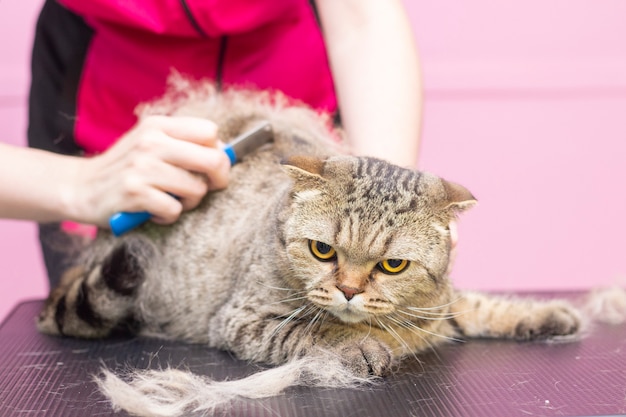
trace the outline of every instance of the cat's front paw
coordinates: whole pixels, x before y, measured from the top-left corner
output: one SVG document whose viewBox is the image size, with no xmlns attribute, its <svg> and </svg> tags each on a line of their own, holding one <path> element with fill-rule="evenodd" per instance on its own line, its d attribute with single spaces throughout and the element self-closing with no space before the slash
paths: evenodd
<svg viewBox="0 0 626 417">
<path fill-rule="evenodd" d="M 575 308 L 564 302 L 560 301 L 552 301 L 534 308 L 530 311 L 528 316 L 519 321 L 514 331 L 514 337 L 519 340 L 531 340 L 546 339 L 558 336 L 574 336 L 581 330 L 582 324 L 582 320 L 580 314 Z"/>
<path fill-rule="evenodd" d="M 339 354 L 343 363 L 354 375 L 363 377 L 372 376 L 386 376 L 390 371 L 392 363 L 392 354 L 390 349 L 385 344 L 370 338 L 368 338 L 357 343 L 352 343 L 346 344 L 340 348 Z"/>
</svg>

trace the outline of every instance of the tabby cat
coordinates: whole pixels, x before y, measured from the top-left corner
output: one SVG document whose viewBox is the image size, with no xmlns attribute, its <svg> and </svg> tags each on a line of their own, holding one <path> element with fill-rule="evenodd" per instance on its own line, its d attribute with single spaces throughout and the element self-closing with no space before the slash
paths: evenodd
<svg viewBox="0 0 626 417">
<path fill-rule="evenodd" d="M 379 159 L 350 156 L 334 143 L 340 132 L 330 130 L 328 119 L 307 108 L 266 93 L 230 90 L 217 95 L 211 85 L 177 79 L 168 96 L 142 109 L 144 118 L 151 114 L 196 115 L 218 122 L 224 143 L 262 120 L 271 121 L 275 139 L 233 167 L 228 189 L 207 195 L 202 204 L 169 227 L 149 223 L 119 239 L 102 230 L 77 265 L 66 273 L 60 286 L 52 291 L 37 323 L 43 333 L 99 339 L 123 328 L 144 335 L 204 344 L 233 352 L 240 359 L 281 366 L 293 379 L 278 374 L 273 377 L 283 385 L 305 383 L 337 386 L 388 373 L 393 364 L 456 337 L 486 337 L 528 340 L 577 335 L 582 325 L 580 314 L 565 302 L 521 300 L 455 290 L 448 278 L 453 250 L 453 225 L 458 213 L 472 206 L 476 200 L 464 187 L 424 172 L 398 167 Z M 152 415 L 148 403 L 154 387 L 131 392 L 133 381 L 123 381 L 108 373 L 101 386 L 117 405 L 134 413 Z M 170 413 L 184 413 L 184 408 L 207 409 L 215 406 L 215 400 L 206 400 L 206 404 L 184 404 Z M 249 396 L 273 395 L 268 382 L 262 384 L 267 393 L 250 392 Z M 309 358 L 320 358 L 327 366 L 307 366 Z M 164 414 L 163 397 L 154 409 Z M 188 374 L 178 372 L 174 378 L 193 378 Z M 159 372 L 148 376 L 158 384 Z"/>
</svg>

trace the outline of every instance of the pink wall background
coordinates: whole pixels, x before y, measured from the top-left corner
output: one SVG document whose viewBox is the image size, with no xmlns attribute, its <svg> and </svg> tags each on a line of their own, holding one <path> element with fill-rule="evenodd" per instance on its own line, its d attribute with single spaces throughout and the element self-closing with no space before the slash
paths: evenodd
<svg viewBox="0 0 626 417">
<path fill-rule="evenodd" d="M 601 285 L 625 284 L 626 272 L 623 239 L 626 234 L 626 196 L 624 184 L 626 177 L 626 50 L 624 46 L 626 3 L 620 0 L 566 0 L 511 2 L 480 0 L 472 2 L 405 0 L 422 57 L 425 86 L 424 133 L 420 167 L 466 185 L 477 197 L 481 204 L 461 217 L 459 254 L 453 276 L 460 287 L 493 290 L 581 289 Z M 25 143 L 25 97 L 28 81 L 28 58 L 32 30 L 40 0 L 3 0 L 0 4 L 0 134 L 0 141 Z M 21 299 L 44 297 L 48 289 L 32 223 L 0 221 L 0 319 Z"/>
<path fill-rule="evenodd" d="M 466 2 L 406 0 L 422 56 L 426 93 L 421 167 L 462 183 L 474 192 L 481 203 L 461 218 L 459 256 L 453 276 L 460 287 L 487 289 L 568 289 L 625 283 L 626 273 L 623 238 L 626 233 L 626 196 L 624 184 L 626 177 L 626 126 L 624 115 L 626 108 L 626 50 L 624 46 L 626 3 L 622 1 L 567 0 L 508 2 L 489 0 Z"/>
<path fill-rule="evenodd" d="M 29 80 L 29 65 L 32 36 L 38 11 L 44 1 L 40 0 L 1 0 L 0 5 L 0 141 L 21 145 L 26 143 L 26 131 L 27 115 L 26 105 Z M 47 294 L 48 288 L 41 255 L 36 244 L 36 229 L 34 223 L 0 220 L 0 321 L 19 300 L 30 298 L 44 298 Z"/>
</svg>

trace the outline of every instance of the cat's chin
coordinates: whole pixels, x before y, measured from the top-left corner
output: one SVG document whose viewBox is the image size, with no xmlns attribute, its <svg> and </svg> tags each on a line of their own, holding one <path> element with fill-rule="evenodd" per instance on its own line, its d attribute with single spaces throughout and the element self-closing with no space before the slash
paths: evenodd
<svg viewBox="0 0 626 417">
<path fill-rule="evenodd" d="M 338 310 L 332 309 L 330 312 L 343 322 L 353 324 L 361 322 L 366 320 L 367 316 L 362 313 L 353 311 L 349 309 Z"/>
</svg>

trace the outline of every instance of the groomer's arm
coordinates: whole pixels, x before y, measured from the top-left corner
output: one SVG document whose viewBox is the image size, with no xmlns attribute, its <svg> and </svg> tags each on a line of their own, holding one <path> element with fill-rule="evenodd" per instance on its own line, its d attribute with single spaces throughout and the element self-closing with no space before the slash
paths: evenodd
<svg viewBox="0 0 626 417">
<path fill-rule="evenodd" d="M 408 18 L 400 0 L 316 0 L 337 92 L 343 125 L 355 154 L 381 157 L 399 165 L 415 168 L 417 164 L 421 128 L 422 100 L 420 66 L 417 52 Z"/>
<path fill-rule="evenodd" d="M 112 147 L 102 154 L 89 158 L 59 155 L 49 152 L 0 144 L 0 217 L 45 222 L 69 220 L 107 227 L 109 216 L 120 211 L 148 211 L 153 214 L 153 220 L 162 223 L 173 223 L 183 210 L 194 208 L 208 190 L 223 188 L 227 185 L 230 166 L 229 159 L 219 147 L 215 124 L 207 120 L 184 117 L 151 116 L 143 120 L 127 133 Z M 179 196 L 180 201 L 170 197 L 167 192 Z"/>
</svg>

